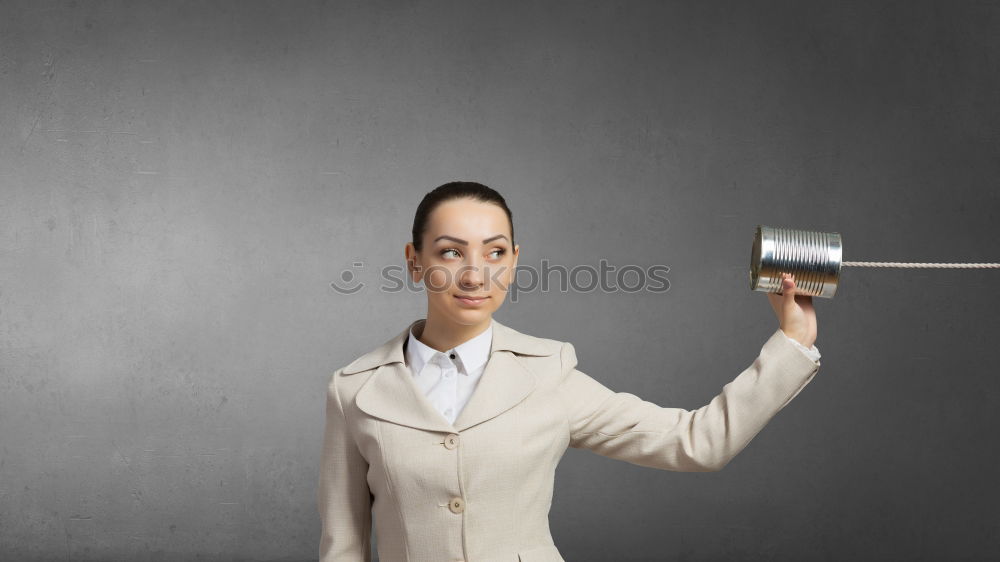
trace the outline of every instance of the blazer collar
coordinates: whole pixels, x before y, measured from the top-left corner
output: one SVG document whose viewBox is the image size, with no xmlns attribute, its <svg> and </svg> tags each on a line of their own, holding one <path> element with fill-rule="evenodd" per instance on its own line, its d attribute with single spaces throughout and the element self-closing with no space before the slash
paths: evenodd
<svg viewBox="0 0 1000 562">
<path fill-rule="evenodd" d="M 488 361 L 479 382 L 465 407 L 453 425 L 438 412 L 416 385 L 405 363 L 403 345 L 413 327 L 426 319 L 413 321 L 405 330 L 375 349 L 361 356 L 341 370 L 345 376 L 374 369 L 375 371 L 356 393 L 355 402 L 360 409 L 375 417 L 399 424 L 432 431 L 458 432 L 497 416 L 518 404 L 532 392 L 536 385 L 536 375 L 525 366 L 517 356 L 549 356 L 559 352 L 561 342 L 523 334 L 492 319 L 492 345 Z"/>
<path fill-rule="evenodd" d="M 491 318 L 493 333 L 492 338 L 491 357 L 494 352 L 506 350 L 520 355 L 543 356 L 551 355 L 558 352 L 560 343 L 553 340 L 539 338 L 521 333 Z M 419 324 L 425 323 L 427 319 L 419 319 L 410 323 L 408 327 L 389 340 L 373 350 L 362 355 L 343 368 L 342 373 L 348 375 L 365 371 L 384 365 L 397 362 L 405 363 L 403 345 L 412 329 Z"/>
</svg>

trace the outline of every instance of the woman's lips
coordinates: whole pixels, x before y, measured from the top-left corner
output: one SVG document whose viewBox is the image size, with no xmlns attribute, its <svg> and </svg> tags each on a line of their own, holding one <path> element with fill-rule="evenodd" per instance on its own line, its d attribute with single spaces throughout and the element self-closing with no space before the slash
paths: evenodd
<svg viewBox="0 0 1000 562">
<path fill-rule="evenodd" d="M 490 297 L 472 298 L 464 297 L 455 295 L 455 298 L 461 303 L 471 306 L 478 306 L 485 302 Z"/>
</svg>

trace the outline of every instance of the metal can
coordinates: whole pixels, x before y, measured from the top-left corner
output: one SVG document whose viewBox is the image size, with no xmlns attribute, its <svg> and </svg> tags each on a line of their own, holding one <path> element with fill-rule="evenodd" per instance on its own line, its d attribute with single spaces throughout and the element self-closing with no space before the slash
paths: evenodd
<svg viewBox="0 0 1000 562">
<path fill-rule="evenodd" d="M 796 293 L 832 299 L 838 287 L 842 261 L 842 239 L 840 233 L 812 231 L 756 225 L 751 255 L 750 276 L 750 288 L 755 291 L 781 294 L 782 274 L 787 272 L 795 277 Z"/>
</svg>

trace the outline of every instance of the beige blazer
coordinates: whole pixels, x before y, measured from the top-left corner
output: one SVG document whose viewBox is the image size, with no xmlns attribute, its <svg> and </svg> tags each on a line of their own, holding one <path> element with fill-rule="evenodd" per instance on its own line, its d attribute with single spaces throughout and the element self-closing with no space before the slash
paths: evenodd
<svg viewBox="0 0 1000 562">
<path fill-rule="evenodd" d="M 767 422 L 809 383 L 820 367 L 776 329 L 763 346 L 760 355 L 708 404 L 696 410 L 663 407 L 626 392 L 615 392 L 577 369 L 576 349 L 569 343 L 523 334 L 494 320 L 491 354 L 477 388 L 452 426 L 420 392 L 404 362 L 404 343 L 414 322 L 395 337 L 334 372 L 328 385 L 325 432 L 318 489 L 318 505 L 321 519 L 320 562 L 371 561 L 371 518 L 374 513 L 380 562 L 565 562 L 553 541 L 548 523 L 556 467 L 567 447 L 584 448 L 604 456 L 662 470 L 701 472 L 720 470 L 754 438 Z"/>
</svg>

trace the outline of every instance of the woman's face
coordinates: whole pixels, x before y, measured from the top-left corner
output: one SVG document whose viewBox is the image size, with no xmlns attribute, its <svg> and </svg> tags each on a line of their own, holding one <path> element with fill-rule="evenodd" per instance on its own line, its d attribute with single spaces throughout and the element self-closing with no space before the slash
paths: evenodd
<svg viewBox="0 0 1000 562">
<path fill-rule="evenodd" d="M 503 303 L 516 266 L 520 246 L 512 246 L 510 226 L 506 213 L 497 205 L 464 198 L 443 202 L 429 215 L 421 252 L 417 253 L 412 243 L 407 243 L 406 252 L 408 267 L 414 282 L 423 282 L 428 298 L 428 316 L 437 316 L 458 324 L 470 326 L 484 324 Z M 462 300 L 462 296 L 480 298 L 474 301 Z"/>
</svg>

